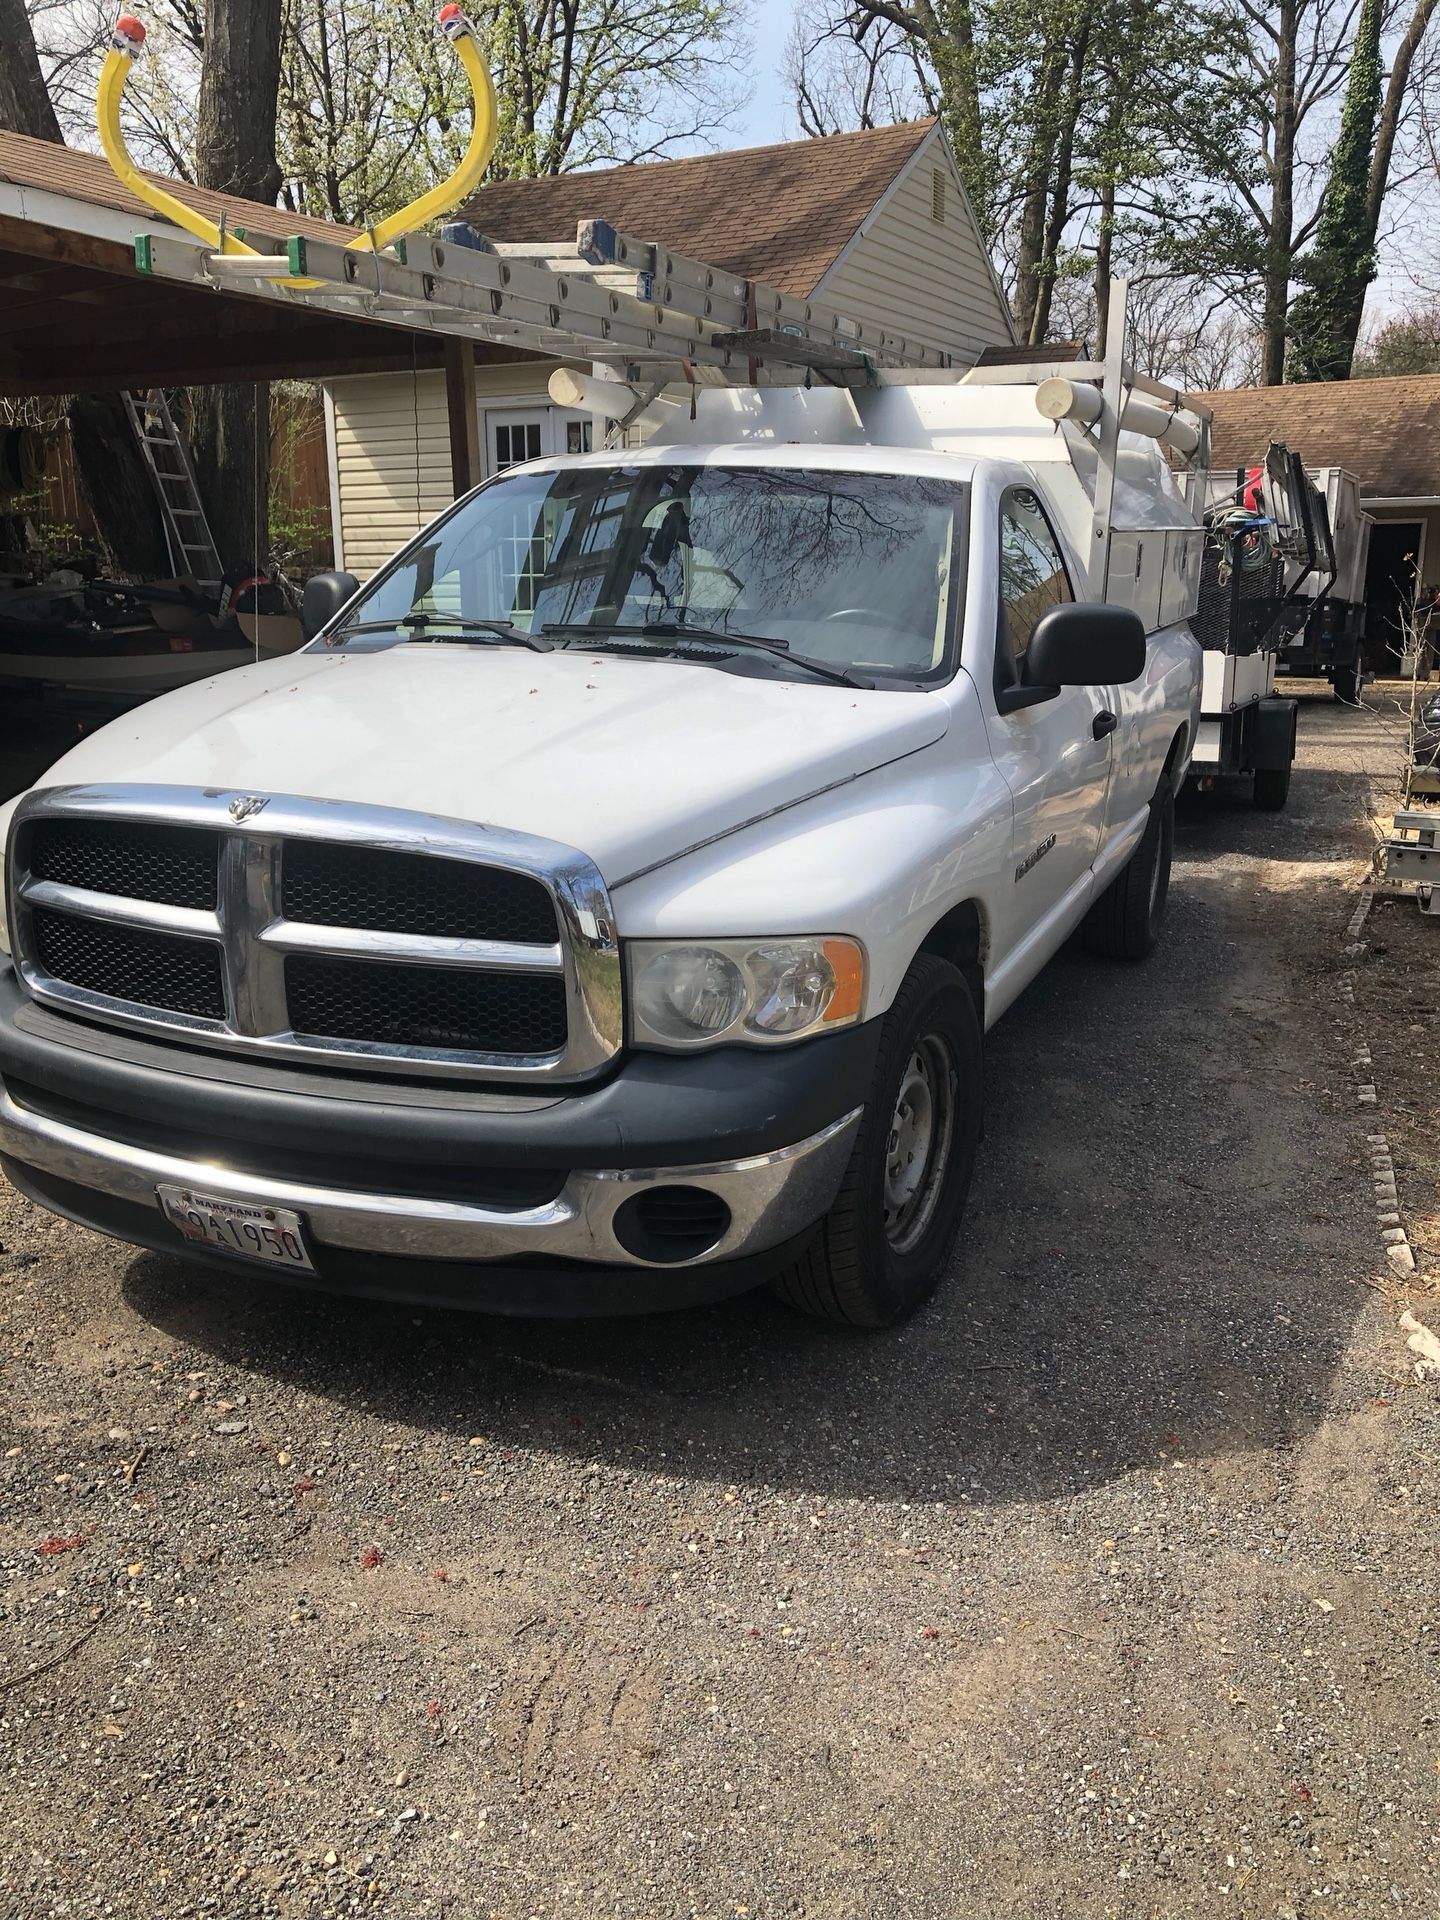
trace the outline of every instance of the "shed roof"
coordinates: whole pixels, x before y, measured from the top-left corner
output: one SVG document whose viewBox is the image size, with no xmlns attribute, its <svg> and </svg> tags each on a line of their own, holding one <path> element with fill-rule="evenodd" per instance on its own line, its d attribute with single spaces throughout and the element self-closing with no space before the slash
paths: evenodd
<svg viewBox="0 0 1440 1920">
<path fill-rule="evenodd" d="M 1385 499 L 1440 497 L 1440 374 L 1215 391 L 1195 396 L 1213 409 L 1212 458 L 1215 467 L 1251 466 L 1261 459 L 1270 440 L 1278 440 L 1300 454 L 1308 467 L 1343 467 L 1360 479 L 1362 496 Z"/>
<path fill-rule="evenodd" d="M 656 242 L 741 276 L 760 280 L 798 298 L 810 295 L 936 125 L 933 118 L 851 133 L 630 166 L 485 185 L 459 216 L 496 241 L 532 243 L 572 239 L 579 221 L 601 217 L 637 239 Z"/>
</svg>

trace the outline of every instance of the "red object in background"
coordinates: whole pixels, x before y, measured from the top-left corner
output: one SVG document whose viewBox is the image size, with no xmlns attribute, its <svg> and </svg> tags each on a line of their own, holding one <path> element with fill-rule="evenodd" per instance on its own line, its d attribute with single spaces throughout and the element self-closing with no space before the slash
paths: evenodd
<svg viewBox="0 0 1440 1920">
<path fill-rule="evenodd" d="M 146 36 L 146 28 L 138 18 L 129 14 L 122 14 L 116 19 L 114 33 L 143 46 Z"/>
<path fill-rule="evenodd" d="M 1261 515 L 1264 510 L 1263 491 L 1264 469 L 1259 467 L 1247 470 L 1243 499 L 1243 504 L 1248 511 Z"/>
</svg>

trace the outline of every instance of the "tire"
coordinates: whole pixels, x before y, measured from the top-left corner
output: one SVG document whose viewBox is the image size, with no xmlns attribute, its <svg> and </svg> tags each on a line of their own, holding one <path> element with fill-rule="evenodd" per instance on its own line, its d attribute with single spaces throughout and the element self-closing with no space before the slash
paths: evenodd
<svg viewBox="0 0 1440 1920">
<path fill-rule="evenodd" d="M 858 1329 L 886 1328 L 913 1312 L 938 1286 L 955 1240 L 970 1185 L 981 1122 L 983 1049 L 980 1023 L 967 983 L 953 965 L 926 953 L 916 958 L 884 1020 L 876 1066 L 847 1169 L 836 1199 L 801 1258 L 771 1285 L 794 1308 L 835 1325 Z M 915 1147 L 902 1163 L 907 1127 Z M 909 1171 L 917 1155 L 922 1160 L 918 1175 Z M 902 1098 L 910 1118 L 902 1120 Z"/>
<path fill-rule="evenodd" d="M 1121 871 L 1092 906 L 1081 926 L 1081 944 L 1089 951 L 1112 959 L 1139 960 L 1147 957 L 1157 942 L 1168 896 L 1173 852 L 1175 804 L 1174 789 L 1168 771 L 1151 803 L 1149 820 L 1139 846 Z"/>
<path fill-rule="evenodd" d="M 1342 703 L 1351 706 L 1358 705 L 1363 683 L 1361 668 L 1357 665 L 1339 669 L 1335 672 L 1332 683 L 1336 699 Z"/>
<path fill-rule="evenodd" d="M 1257 810 L 1276 812 L 1283 810 L 1286 805 L 1291 781 L 1293 761 L 1280 768 L 1267 768 L 1257 769 L 1253 778 L 1252 803 Z"/>
</svg>

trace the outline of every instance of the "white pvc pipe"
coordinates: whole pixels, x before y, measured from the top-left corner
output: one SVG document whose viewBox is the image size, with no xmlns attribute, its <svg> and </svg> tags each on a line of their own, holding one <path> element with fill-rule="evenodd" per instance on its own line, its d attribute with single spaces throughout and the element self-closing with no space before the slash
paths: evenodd
<svg viewBox="0 0 1440 1920">
<path fill-rule="evenodd" d="M 567 368 L 557 368 L 549 375 L 548 390 L 552 402 L 561 407 L 589 413 L 603 419 L 620 419 L 632 408 L 639 396 L 635 388 L 626 383 L 610 379 L 602 379 Z"/>
<path fill-rule="evenodd" d="M 1125 404 L 1121 424 L 1124 430 L 1155 439 L 1187 457 L 1192 456 L 1200 446 L 1200 432 L 1188 419 L 1161 406 L 1132 394 Z M 1089 426 L 1099 420 L 1102 409 L 1102 396 L 1099 388 L 1087 382 L 1074 382 L 1062 376 L 1052 376 L 1041 382 L 1036 389 L 1036 406 L 1042 416 L 1051 420 L 1073 419 Z"/>
</svg>

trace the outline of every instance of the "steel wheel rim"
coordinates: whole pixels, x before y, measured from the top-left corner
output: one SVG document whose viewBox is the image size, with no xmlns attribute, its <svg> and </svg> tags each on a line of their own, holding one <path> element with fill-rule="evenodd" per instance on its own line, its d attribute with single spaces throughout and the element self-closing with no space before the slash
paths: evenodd
<svg viewBox="0 0 1440 1920">
<path fill-rule="evenodd" d="M 883 1179 L 884 1229 L 891 1248 L 898 1253 L 908 1253 L 921 1240 L 933 1219 L 944 1184 L 954 1135 L 957 1077 L 951 1048 L 940 1035 L 931 1033 L 916 1042 L 905 1065 L 887 1131 Z"/>
</svg>

